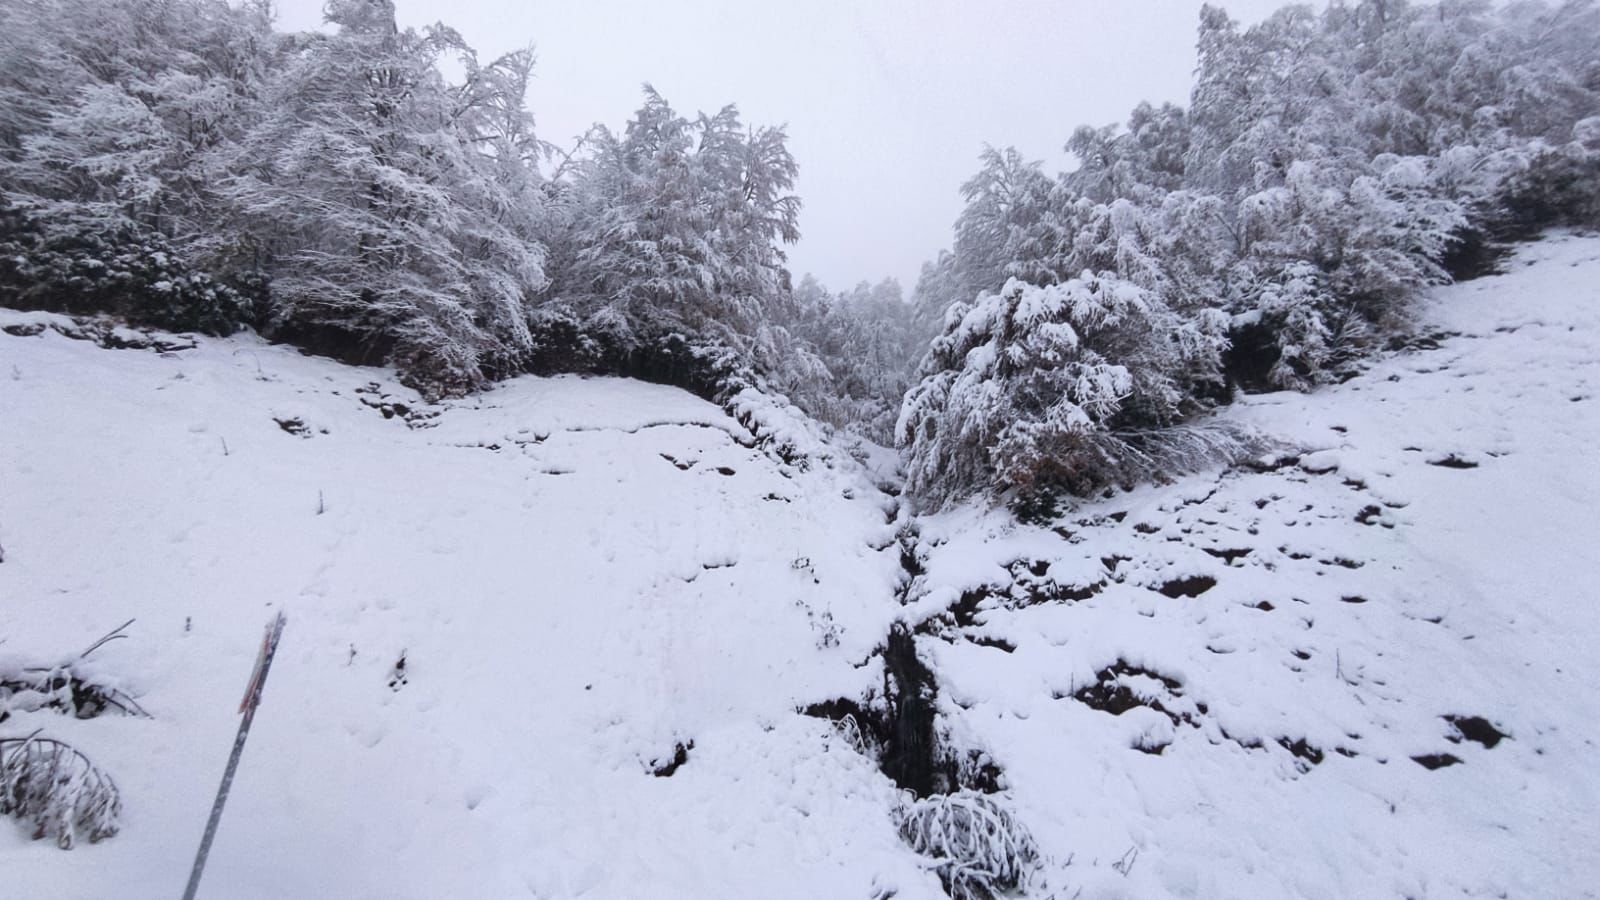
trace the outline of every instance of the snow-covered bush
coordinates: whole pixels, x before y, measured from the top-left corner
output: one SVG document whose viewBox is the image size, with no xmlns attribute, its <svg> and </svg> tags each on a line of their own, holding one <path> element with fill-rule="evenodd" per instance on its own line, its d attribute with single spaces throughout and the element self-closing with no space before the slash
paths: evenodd
<svg viewBox="0 0 1600 900">
<path fill-rule="evenodd" d="M 34 827 L 33 839 L 53 838 L 61 849 L 71 849 L 80 835 L 92 843 L 117 834 L 121 812 L 121 798 L 113 780 L 78 750 L 62 742 L 35 734 L 21 738 L 0 738 L 0 814 L 11 815 Z"/>
<path fill-rule="evenodd" d="M 1229 378 L 1245 389 L 1285 389 L 1306 390 L 1327 379 L 1336 365 L 1356 355 L 1359 342 L 1371 332 L 1352 301 L 1342 299 L 1328 287 L 1326 276 L 1316 265 L 1305 261 L 1292 261 L 1280 269 L 1264 271 L 1241 290 L 1243 311 L 1233 316 L 1230 323 L 1230 345 L 1225 354 Z"/>
<path fill-rule="evenodd" d="M 1579 124 L 1586 126 L 1582 131 L 1591 135 L 1588 142 L 1576 141 L 1563 147 L 1541 152 L 1529 160 L 1527 167 L 1506 180 L 1495 205 L 1500 212 L 1494 224 L 1508 237 L 1525 238 L 1535 236 L 1540 229 L 1551 226 L 1600 226 L 1600 116 Z"/>
<path fill-rule="evenodd" d="M 191 331 L 226 336 L 252 321 L 255 306 L 251 296 L 186 265 L 176 248 L 158 234 L 140 228 L 114 214 L 95 217 L 67 204 L 6 206 L 0 198 L 0 306 L 76 314 L 111 312 L 137 324 L 177 331 Z M 264 296 L 264 283 L 251 284 L 252 291 Z"/>
<path fill-rule="evenodd" d="M 31 668 L 15 673 L 0 672 L 0 723 L 6 721 L 13 712 L 30 712 L 42 709 L 52 709 L 81 718 L 93 718 L 113 708 L 125 715 L 144 716 L 148 715 L 136 701 L 121 689 L 85 673 L 74 662 L 61 665 Z"/>
<path fill-rule="evenodd" d="M 898 812 L 900 835 L 913 851 L 934 860 L 937 872 L 952 900 L 988 900 L 1026 888 L 1040 865 L 1040 851 L 1031 834 L 1011 810 L 993 796 L 971 791 L 960 792 L 907 801 Z"/>
<path fill-rule="evenodd" d="M 1173 425 L 1197 408 L 1190 382 L 1218 378 L 1225 320 L 1214 316 L 1179 317 L 1149 292 L 1116 276 L 1088 273 L 1060 284 L 1037 288 L 1012 278 L 998 294 L 984 293 L 972 304 L 952 307 L 944 334 L 933 341 L 924 378 L 906 395 L 896 435 L 908 452 L 908 488 L 934 503 L 981 489 L 1035 491 L 1061 489 L 1081 496 L 1121 477 L 1118 450 L 1129 443 L 1117 435 Z"/>
<path fill-rule="evenodd" d="M 1232 267 L 1228 304 L 1239 315 L 1234 324 L 1253 331 L 1233 353 L 1269 351 L 1248 367 L 1235 362 L 1235 374 L 1253 367 L 1262 378 L 1239 378 L 1242 386 L 1305 389 L 1327 379 L 1333 366 L 1365 350 L 1368 337 L 1394 328 L 1404 317 L 1407 302 L 1423 287 L 1449 280 L 1440 262 L 1467 221 L 1459 204 L 1441 195 L 1427 159 L 1382 156 L 1365 168 L 1353 169 L 1334 160 L 1299 161 L 1289 165 L 1283 184 L 1244 197 L 1237 212 L 1242 256 Z"/>
<path fill-rule="evenodd" d="M 84 661 L 95 651 L 109 643 L 126 637 L 125 630 L 135 621 L 131 619 L 92 644 L 77 656 L 52 665 L 26 666 L 10 671 L 0 669 L 0 723 L 7 721 L 14 712 L 32 712 L 42 709 L 51 709 L 83 719 L 94 718 L 113 708 L 125 715 L 148 717 L 147 713 L 135 699 L 113 683 L 98 675 Z"/>
<path fill-rule="evenodd" d="M 677 330 L 643 336 L 624 350 L 624 355 L 618 374 L 656 383 L 673 385 L 715 402 L 722 402 L 751 383 L 753 376 L 745 356 L 736 348 L 716 339 Z"/>
<path fill-rule="evenodd" d="M 1430 184 L 1431 174 L 1426 160 L 1379 157 L 1370 166 L 1354 167 L 1332 160 L 1302 160 L 1289 165 L 1284 184 L 1245 197 L 1237 215 L 1248 264 L 1262 265 L 1311 263 L 1322 273 L 1332 294 L 1368 306 L 1370 318 L 1376 318 L 1421 287 L 1446 280 L 1437 263 L 1456 228 L 1466 224 L 1456 203 L 1436 195 Z"/>
<path fill-rule="evenodd" d="M 804 471 L 815 464 L 828 465 L 835 454 L 821 432 L 821 426 L 782 396 L 752 387 L 740 390 L 723 399 L 723 405 L 743 427 L 749 431 L 756 444 L 782 462 Z"/>
<path fill-rule="evenodd" d="M 621 337 L 603 321 L 587 320 L 569 304 L 557 302 L 537 307 L 530 311 L 527 321 L 532 341 L 523 364 L 526 370 L 539 375 L 566 373 L 602 373 L 618 358 Z"/>
</svg>

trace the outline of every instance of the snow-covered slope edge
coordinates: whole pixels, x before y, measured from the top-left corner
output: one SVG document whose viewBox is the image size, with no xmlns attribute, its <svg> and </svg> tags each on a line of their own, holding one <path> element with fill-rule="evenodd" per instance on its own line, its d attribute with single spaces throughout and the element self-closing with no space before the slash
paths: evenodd
<svg viewBox="0 0 1600 900">
<path fill-rule="evenodd" d="M 203 884 L 210 897 L 614 897 L 938 896 L 938 885 L 894 833 L 894 785 L 799 705 L 863 691 L 877 677 L 867 659 L 896 615 L 895 505 L 848 456 L 781 464 L 725 411 L 674 389 L 612 379 L 518 379 L 469 402 L 429 409 L 379 370 L 349 368 L 243 338 L 157 352 L 106 349 L 56 333 L 65 319 L 0 312 L 0 670 L 62 662 L 130 616 L 129 638 L 101 647 L 84 664 L 140 701 L 153 719 L 13 711 L 0 736 L 43 730 L 78 746 L 120 782 L 126 811 L 121 835 L 65 853 L 0 819 L 0 895 L 40 897 L 166 897 L 180 893 L 237 723 L 236 708 L 269 610 L 286 607 L 290 621 Z"/>
<path fill-rule="evenodd" d="M 989 752 L 1054 867 L 1050 880 L 1083 887 L 1085 896 L 1514 896 L 1593 896 L 1600 871 L 1600 667 L 1593 650 L 1600 642 L 1600 466 L 1600 238 L 1563 235 L 1522 249 L 1503 275 L 1436 290 L 1421 316 L 1430 336 L 1345 384 L 1314 393 L 1255 396 L 1228 413 L 1305 451 L 1241 470 L 1137 490 L 1086 506 L 1048 528 L 1016 526 L 1006 514 L 970 508 L 923 520 L 920 551 L 927 569 L 908 614 L 920 624 L 919 653 L 932 662 L 951 729 Z"/>
</svg>

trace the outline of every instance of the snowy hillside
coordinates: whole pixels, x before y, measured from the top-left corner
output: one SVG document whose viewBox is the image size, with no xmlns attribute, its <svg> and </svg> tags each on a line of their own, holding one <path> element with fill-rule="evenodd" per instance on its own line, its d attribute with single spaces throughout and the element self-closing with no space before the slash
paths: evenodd
<svg viewBox="0 0 1600 900">
<path fill-rule="evenodd" d="M 674 389 L 609 379 L 522 379 L 467 405 L 423 412 L 407 390 L 367 382 L 378 375 L 248 341 L 212 341 L 172 355 L 107 350 L 48 331 L 36 337 L 0 336 L 4 397 L 0 668 L 59 662 L 130 616 L 138 622 L 88 661 L 149 709 L 153 719 L 16 714 L 0 728 L 8 736 L 42 727 L 82 748 L 120 781 L 127 811 L 121 835 L 67 854 L 0 822 L 7 895 L 41 897 L 174 896 L 181 890 L 237 721 L 235 711 L 270 609 L 286 608 L 290 621 L 205 880 L 210 897 L 640 896 L 856 895 L 880 875 L 933 889 L 900 845 L 887 815 L 893 790 L 864 758 L 831 751 L 828 723 L 795 715 L 797 705 L 861 689 L 857 669 L 893 619 L 897 555 L 886 501 L 849 458 L 801 470 L 773 462 L 722 410 Z M 683 745 L 689 761 L 671 777 L 655 777 Z M 373 405 L 411 404 L 412 424 Z M 27 322 L 64 320 L 8 313 L 7 330 Z M 389 686 L 402 653 L 407 683 Z"/>
<path fill-rule="evenodd" d="M 923 522 L 928 587 L 912 618 L 967 601 L 954 625 L 928 625 L 953 640 L 925 642 L 953 716 L 1003 767 L 1023 817 L 1053 854 L 1076 857 L 1051 883 L 1088 885 L 1085 896 L 1592 897 L 1600 870 L 1600 781 L 1592 758 L 1600 738 L 1600 666 L 1597 662 L 1600 476 L 1593 449 L 1600 436 L 1600 239 L 1561 238 L 1528 247 L 1508 263 L 1509 274 L 1436 290 L 1424 308 L 1422 348 L 1389 357 L 1348 383 L 1316 393 L 1253 396 L 1230 412 L 1294 447 L 1263 465 L 1136 491 L 1081 509 L 1049 529 L 1015 527 L 1004 514 L 954 513 Z M 1126 879 L 1103 868 L 1116 859 L 1132 865 Z"/>
<path fill-rule="evenodd" d="M 842 699 L 869 711 L 884 698 L 886 635 L 901 620 L 935 679 L 941 747 L 976 755 L 1043 853 L 1028 896 L 1586 896 L 1600 871 L 1600 684 L 1596 506 L 1600 504 L 1600 238 L 1564 236 L 1526 247 L 1500 275 L 1433 292 L 1418 339 L 1348 382 L 1312 394 L 1257 394 L 1227 412 L 1284 444 L 1260 465 L 1114 495 L 1040 527 L 974 505 L 917 520 L 846 450 L 802 434 L 804 455 L 779 454 L 724 410 L 674 389 L 615 379 L 518 378 L 472 400 L 430 407 L 381 370 L 342 366 L 254 340 L 167 338 L 167 349 L 104 349 L 61 316 L 0 313 L 0 674 L 66 662 L 129 617 L 127 634 L 81 661 L 82 672 L 135 698 L 149 718 L 0 705 L 0 738 L 44 732 L 73 743 L 119 782 L 124 809 L 120 835 L 67 852 L 0 821 L 0 895 L 24 897 L 170 897 L 181 891 L 237 722 L 236 707 L 269 612 L 284 608 L 290 620 L 202 887 L 212 897 L 943 897 L 939 877 L 896 833 L 897 786 L 814 706 Z"/>
</svg>

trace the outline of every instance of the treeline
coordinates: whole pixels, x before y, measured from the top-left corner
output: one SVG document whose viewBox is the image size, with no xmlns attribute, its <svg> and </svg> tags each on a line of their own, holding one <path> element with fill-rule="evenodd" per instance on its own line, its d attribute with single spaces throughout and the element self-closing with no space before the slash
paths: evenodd
<svg viewBox="0 0 1600 900">
<path fill-rule="evenodd" d="M 1489 269 L 1500 246 L 1551 225 L 1600 224 L 1600 14 L 1594 3 L 1364 0 L 1287 8 L 1243 31 L 1220 8 L 1205 7 L 1200 20 L 1198 68 L 1190 106 L 1137 106 L 1124 127 L 1079 127 L 1066 143 L 1079 167 L 1052 177 L 1013 150 L 989 150 L 969 183 L 951 249 L 925 267 L 913 300 L 925 317 L 940 312 L 943 325 L 901 410 L 896 436 L 908 452 L 911 490 L 935 503 L 981 491 L 1033 501 L 1153 477 L 1245 450 L 1234 436 L 1196 417 L 1241 389 L 1304 388 L 1339 376 L 1347 363 L 1396 334 L 1420 288 Z"/>
<path fill-rule="evenodd" d="M 686 118 L 652 90 L 620 135 L 598 125 L 579 146 L 555 149 L 538 139 L 524 99 L 535 59 L 530 49 L 485 62 L 450 28 L 398 29 L 391 0 L 329 0 L 324 11 L 332 33 L 277 33 L 266 0 L 10 0 L 0 16 L 0 304 L 72 312 L 113 312 L 142 323 L 225 335 L 242 327 L 351 361 L 394 364 L 407 381 L 434 395 L 466 391 L 515 372 L 609 371 L 667 380 L 710 394 L 796 354 L 768 312 L 790 294 L 781 245 L 797 239 L 796 167 L 780 128 L 747 128 L 731 105 L 715 114 Z M 452 59 L 464 75 L 452 82 L 440 70 Z"/>
<path fill-rule="evenodd" d="M 388 363 L 428 395 L 458 394 L 517 373 L 604 372 L 664 381 L 722 400 L 749 386 L 786 394 L 819 419 L 907 450 L 909 489 L 932 505 L 976 493 L 1035 501 L 1158 476 L 1244 449 L 1202 415 L 1242 389 L 1306 388 L 1341 375 L 1353 360 L 1396 335 L 1422 287 L 1491 269 L 1499 246 L 1552 225 L 1600 223 L 1600 14 L 1594 2 L 1334 2 L 1321 11 L 1295 5 L 1246 30 L 1210 6 L 1201 15 L 1197 77 L 1189 107 L 1139 105 L 1124 126 L 1076 129 L 1067 143 L 1078 167 L 1052 176 L 1011 149 L 986 151 L 947 251 L 925 267 L 908 303 L 894 281 L 833 292 L 809 279 L 792 286 L 782 247 L 798 239 L 797 167 L 780 128 L 747 127 L 731 105 L 713 115 L 683 116 L 652 90 L 619 134 L 598 125 L 574 148 L 542 142 L 524 98 L 535 60 L 530 49 L 485 62 L 450 28 L 399 29 L 390 0 L 328 0 L 329 33 L 278 33 L 267 0 L 9 0 L 0 6 L 0 305 L 77 313 L 108 312 L 158 327 L 226 334 L 242 327 L 352 362 Z"/>
</svg>

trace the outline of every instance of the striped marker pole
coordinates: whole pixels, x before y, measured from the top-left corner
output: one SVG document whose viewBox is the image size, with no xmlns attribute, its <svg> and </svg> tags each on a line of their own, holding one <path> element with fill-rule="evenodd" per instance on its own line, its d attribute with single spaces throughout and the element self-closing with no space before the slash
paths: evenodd
<svg viewBox="0 0 1600 900">
<path fill-rule="evenodd" d="M 259 705 L 264 685 L 286 621 L 284 614 L 280 610 L 267 626 L 257 660 L 239 710 L 243 717 L 197 853 L 183 898 L 187 900 L 194 900 L 198 887 L 220 819 L 256 710 Z"/>
</svg>

